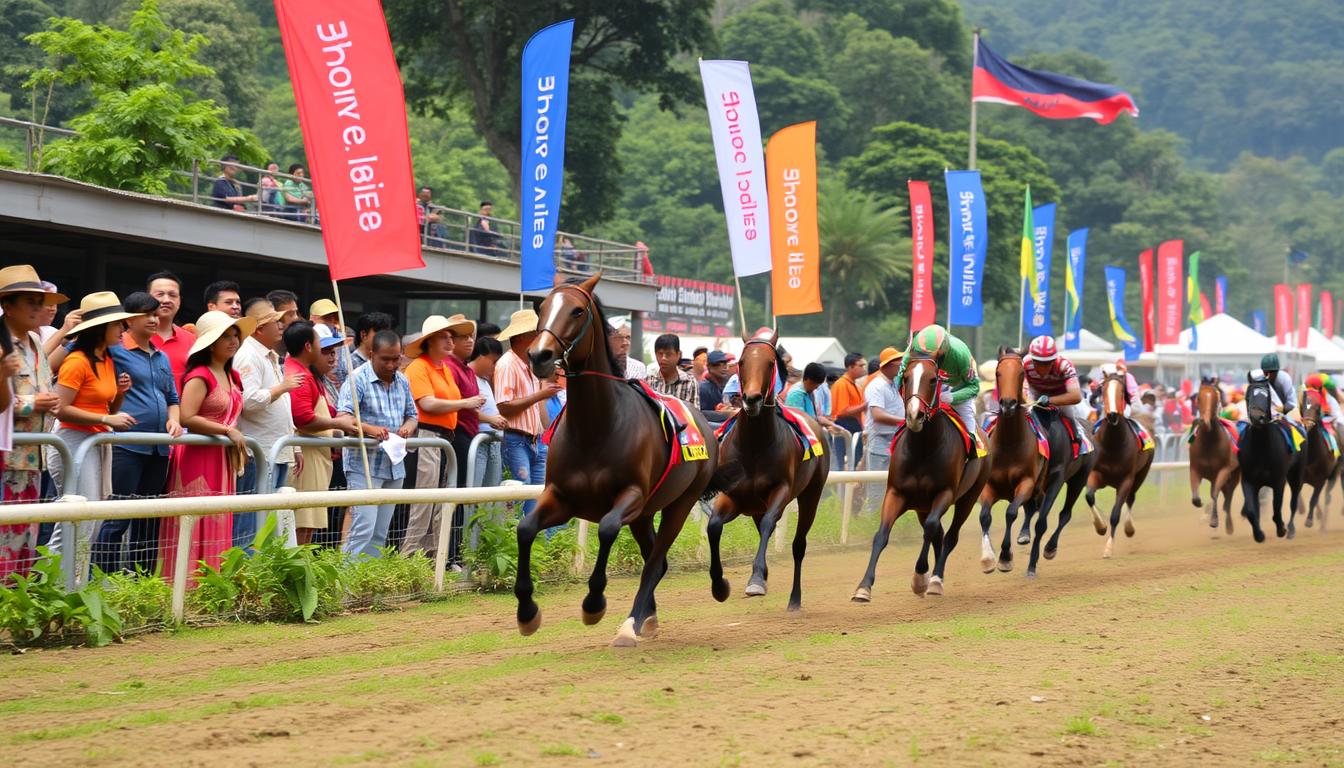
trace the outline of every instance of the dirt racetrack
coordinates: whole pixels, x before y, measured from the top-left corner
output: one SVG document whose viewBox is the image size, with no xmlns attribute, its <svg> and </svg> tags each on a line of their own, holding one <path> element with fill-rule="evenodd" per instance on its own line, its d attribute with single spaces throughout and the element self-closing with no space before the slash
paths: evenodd
<svg viewBox="0 0 1344 768">
<path fill-rule="evenodd" d="M 553 587 L 541 596 L 544 625 L 531 639 L 516 635 L 511 595 L 466 597 L 391 613 L 356 615 L 313 625 L 230 626 L 137 638 L 112 648 L 46 650 L 0 659 L 0 740 L 11 764 L 187 765 L 396 764 L 429 765 L 1246 765 L 1280 763 L 1344 767 L 1344 534 L 1299 527 L 1297 539 L 1254 545 L 1242 520 L 1232 538 L 1211 531 L 1188 506 L 1171 502 L 1161 511 L 1140 505 L 1137 538 L 1118 542 L 1116 560 L 1100 560 L 1101 544 L 1082 509 L 1066 532 L 1059 559 L 1044 563 L 1038 581 L 1024 579 L 1024 549 L 1012 574 L 978 572 L 978 526 L 972 519 L 948 569 L 946 597 L 918 599 L 908 589 L 914 545 L 894 545 L 885 553 L 870 606 L 848 602 L 867 558 L 867 544 L 810 557 L 804 575 L 804 611 L 793 617 L 784 612 L 791 564 L 773 554 L 771 593 L 763 599 L 743 599 L 746 567 L 729 569 L 735 595 L 725 604 L 713 603 L 705 573 L 669 574 L 658 595 L 662 633 L 631 651 L 606 647 L 635 590 L 633 579 L 613 579 L 607 619 L 592 629 L 578 622 L 582 586 Z"/>
</svg>

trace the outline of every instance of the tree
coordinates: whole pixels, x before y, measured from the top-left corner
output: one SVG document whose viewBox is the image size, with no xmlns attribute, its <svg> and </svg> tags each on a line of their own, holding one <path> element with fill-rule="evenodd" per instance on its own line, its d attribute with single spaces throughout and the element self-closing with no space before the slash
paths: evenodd
<svg viewBox="0 0 1344 768">
<path fill-rule="evenodd" d="M 936 52 L 947 64 L 948 71 L 964 76 L 969 74 L 971 67 L 970 35 L 964 24 L 960 6 L 953 0 L 866 0 L 859 4 L 851 0 L 796 0 L 799 11 L 823 11 L 837 16 L 851 11 L 862 17 L 872 28 L 885 31 L 895 38 L 909 38 L 926 50 Z"/>
<path fill-rule="evenodd" d="M 161 12 L 166 24 L 190 34 L 200 34 L 210 43 L 199 52 L 199 61 L 215 71 L 211 76 L 192 79 L 184 84 L 203 98 L 209 98 L 228 109 L 239 125 L 253 127 L 263 94 L 256 72 L 259 52 L 258 40 L 263 38 L 261 25 L 255 16 L 241 10 L 234 0 L 159 0 Z"/>
<path fill-rule="evenodd" d="M 174 171 L 190 168 L 193 161 L 214 158 L 231 151 L 247 162 L 258 163 L 265 157 L 253 134 L 227 125 L 228 111 L 209 100 L 198 100 L 181 82 L 190 78 L 210 76 L 211 69 L 195 60 L 205 38 L 169 28 L 160 16 L 156 0 L 144 0 L 125 31 L 68 18 L 51 19 L 48 29 L 29 38 L 48 55 L 48 65 L 32 73 L 28 85 L 43 87 L 50 83 L 88 84 L 93 105 L 69 123 L 79 135 L 54 142 L 47 147 L 43 164 L 45 170 L 109 187 L 163 195 L 169 190 Z"/>
<path fill-rule="evenodd" d="M 405 77 L 407 97 L 419 110 L 442 115 L 453 104 L 467 104 L 479 134 L 518 188 L 521 171 L 519 73 L 522 50 L 530 35 L 551 22 L 575 19 L 568 140 L 584 145 L 586 156 L 568 152 L 567 169 L 573 169 L 575 184 L 567 194 L 560 226 L 577 230 L 609 213 L 619 196 L 619 166 L 613 161 L 621 126 L 610 119 L 617 109 L 616 88 L 657 93 L 663 109 L 699 100 L 701 91 L 693 70 L 673 63 L 674 56 L 699 52 L 710 44 L 713 35 L 708 21 L 712 0 L 517 0 L 506 4 L 483 0 L 387 0 L 384 4 Z M 596 167 L 578 170 L 579 159 Z"/>
<path fill-rule="evenodd" d="M 899 295 L 909 296 L 910 261 L 901 255 L 909 252 L 909 240 L 902 242 L 900 233 L 903 223 L 900 211 L 883 205 L 876 196 L 856 189 L 838 178 L 823 184 L 818 196 L 818 226 L 821 260 L 825 268 L 822 283 L 824 305 L 828 308 L 828 334 L 852 340 L 859 325 L 856 321 L 865 310 L 887 310 L 899 305 Z"/>
</svg>

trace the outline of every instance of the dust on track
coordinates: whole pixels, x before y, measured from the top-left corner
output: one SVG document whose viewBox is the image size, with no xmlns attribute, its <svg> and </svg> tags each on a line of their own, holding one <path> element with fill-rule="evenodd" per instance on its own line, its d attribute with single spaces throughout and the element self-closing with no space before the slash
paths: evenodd
<svg viewBox="0 0 1344 768">
<path fill-rule="evenodd" d="M 633 579 L 612 579 L 607 620 L 591 629 L 577 622 L 581 587 L 555 588 L 541 596 L 543 628 L 531 639 L 516 636 L 511 596 L 476 596 L 392 613 L 346 617 L 311 626 L 226 627 L 144 637 L 110 649 L 41 651 L 0 660 L 0 744 L 55 760 L 145 765 L 404 764 L 443 765 L 558 763 L 734 765 L 1035 764 L 1245 764 L 1284 761 L 1344 766 L 1344 616 L 1338 607 L 1344 570 L 1344 536 L 1299 528 L 1298 538 L 1255 545 L 1241 519 L 1232 538 L 1210 531 L 1188 507 L 1173 503 L 1160 510 L 1139 506 L 1136 538 L 1117 541 L 1117 558 L 1106 562 L 1084 511 L 1066 531 L 1058 560 L 1042 562 L 1039 580 L 1023 579 L 1027 550 L 1018 546 L 1015 572 L 980 574 L 978 528 L 973 519 L 963 531 L 942 598 L 915 598 L 908 589 L 914 545 L 892 545 L 883 556 L 870 606 L 848 602 L 869 554 L 866 545 L 810 557 L 804 567 L 804 612 L 784 613 L 791 568 L 787 555 L 772 553 L 772 593 L 763 599 L 741 599 L 747 568 L 729 569 L 735 596 L 714 604 L 705 573 L 670 575 L 658 592 L 662 634 L 630 652 L 606 647 L 634 591 Z"/>
</svg>

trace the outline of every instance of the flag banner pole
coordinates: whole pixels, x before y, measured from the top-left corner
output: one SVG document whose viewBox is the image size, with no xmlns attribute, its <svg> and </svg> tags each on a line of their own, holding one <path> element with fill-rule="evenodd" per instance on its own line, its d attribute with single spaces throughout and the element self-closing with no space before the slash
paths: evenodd
<svg viewBox="0 0 1344 768">
<path fill-rule="evenodd" d="M 347 382 L 351 388 L 352 402 L 356 424 L 359 429 L 361 438 L 364 436 L 362 426 L 358 393 L 352 379 L 353 371 L 350 367 L 349 351 L 342 343 L 342 353 L 345 359 L 347 371 Z M 338 281 L 333 279 L 332 284 L 334 299 L 337 307 L 338 323 L 341 327 L 339 332 L 344 336 L 346 324 L 344 318 L 343 305 L 339 291 Z M 372 483 L 367 448 L 365 444 L 361 439 L 359 447 L 366 482 Z"/>
<path fill-rule="evenodd" d="M 745 312 L 742 299 L 743 295 L 739 276 L 734 273 L 734 281 L 737 293 L 737 301 L 739 312 L 739 316 L 741 324 L 740 330 L 740 334 L 745 336 L 748 332 L 745 317 Z"/>
<path fill-rule="evenodd" d="M 1020 280 L 1019 325 L 1017 339 L 1017 347 L 1021 350 L 1023 343 L 1025 306 L 1026 304 L 1026 279 Z"/>
<path fill-rule="evenodd" d="M 967 170 L 976 170 L 977 152 L 977 102 L 974 96 L 974 85 L 972 85 L 972 93 L 970 113 L 968 162 Z M 979 64 L 979 42 L 981 29 L 977 27 L 973 32 L 973 73 Z"/>
</svg>

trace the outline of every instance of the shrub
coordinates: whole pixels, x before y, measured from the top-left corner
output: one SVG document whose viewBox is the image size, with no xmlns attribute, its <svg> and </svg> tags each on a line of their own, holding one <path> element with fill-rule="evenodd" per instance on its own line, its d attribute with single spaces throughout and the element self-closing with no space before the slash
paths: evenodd
<svg viewBox="0 0 1344 768">
<path fill-rule="evenodd" d="M 157 573 L 141 573 L 137 574 L 115 573 L 102 575 L 107 604 L 115 609 L 122 619 L 123 627 L 134 628 L 171 623 L 172 586 Z"/>
<path fill-rule="evenodd" d="M 13 643 L 21 645 L 67 641 L 79 635 L 91 646 L 103 646 L 121 637 L 122 624 L 119 614 L 106 600 L 99 580 L 92 581 L 77 592 L 69 593 L 64 590 L 60 555 L 52 555 L 46 547 L 38 547 L 39 556 L 30 575 L 11 574 L 12 585 L 0 589 L 0 628 L 6 632 Z"/>
<path fill-rule="evenodd" d="M 217 569 L 202 563 L 197 587 L 189 593 L 194 611 L 209 614 L 231 613 L 241 619 L 298 619 L 310 622 L 318 613 L 320 595 L 333 589 L 339 582 L 338 570 L 330 560 L 315 557 L 317 547 L 311 544 L 290 548 L 285 538 L 276 532 L 276 515 L 268 515 L 253 544 L 254 552 L 251 557 L 241 548 L 233 547 L 223 553 L 221 566 Z"/>
</svg>

